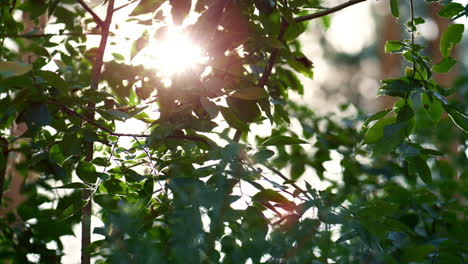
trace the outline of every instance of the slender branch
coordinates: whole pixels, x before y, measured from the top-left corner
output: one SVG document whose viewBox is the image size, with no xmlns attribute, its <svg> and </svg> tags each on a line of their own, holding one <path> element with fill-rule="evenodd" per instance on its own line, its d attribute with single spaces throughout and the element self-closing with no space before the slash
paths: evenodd
<svg viewBox="0 0 468 264">
<path fill-rule="evenodd" d="M 11 14 L 16 6 L 17 0 L 13 0 L 10 7 L 9 12 Z"/>
<path fill-rule="evenodd" d="M 243 130 L 236 130 L 235 134 L 233 138 L 234 143 L 235 142 L 239 142 L 239 141 L 241 137 L 243 132 L 241 131 Z"/>
<path fill-rule="evenodd" d="M 100 20 L 94 12 L 81 0 L 77 0 L 93 17 L 97 24 L 101 25 L 101 40 L 97 51 L 96 60 L 93 66 L 90 86 L 91 90 L 97 90 L 100 80 L 103 63 L 103 59 L 110 31 L 109 31 L 112 20 L 114 5 L 115 0 L 109 0 L 107 8 L 106 16 L 104 21 Z M 82 223 L 81 252 L 81 264 L 90 264 L 90 255 L 86 252 L 86 248 L 91 244 L 91 226 L 92 204 L 92 190 L 83 190 L 83 200 L 88 201 L 86 205 L 82 208 L 81 225 Z M 93 142 L 86 143 L 86 152 L 85 161 L 92 161 L 94 154 L 94 146 Z M 88 110 L 85 117 L 90 121 L 94 121 L 95 117 L 95 113 L 94 110 Z M 88 106 L 94 109 L 95 104 L 90 102 Z"/>
<path fill-rule="evenodd" d="M 415 30 L 414 19 L 414 10 L 413 1 L 411 0 L 409 0 L 411 17 L 411 22 L 412 26 L 411 29 L 411 45 L 413 49 L 414 47 L 415 41 L 414 28 Z M 416 71 L 416 65 L 413 51 L 412 54 L 412 58 L 413 76 Z M 421 73 L 420 76 L 422 76 Z"/>
<path fill-rule="evenodd" d="M 145 138 L 151 136 L 147 134 L 120 133 L 117 133 L 101 125 L 95 121 L 69 108 L 63 104 L 59 102 L 50 99 L 47 103 L 56 105 L 61 107 L 63 111 L 69 114 L 77 117 L 81 119 L 103 131 L 113 136 L 124 137 L 128 137 Z M 209 146 L 214 146 L 209 141 L 202 137 L 186 135 L 170 135 L 166 138 L 177 139 L 195 141 L 200 142 Z"/>
<path fill-rule="evenodd" d="M 97 15 L 83 0 L 75 0 L 89 13 L 90 13 L 93 18 L 93 19 L 95 22 L 97 24 L 102 27 L 104 25 L 104 21 L 98 16 Z"/>
<path fill-rule="evenodd" d="M 6 170 L 8 159 L 9 150 L 8 147 L 8 141 L 2 137 L 0 137 L 0 187 L 0 208 L 2 204 L 2 203 L 4 184 L 6 176 Z"/>
<path fill-rule="evenodd" d="M 311 14 L 298 17 L 293 20 L 296 22 L 302 22 L 311 20 L 328 15 L 336 12 L 353 5 L 362 2 L 367 1 L 365 0 L 352 0 L 347 2 L 328 9 Z"/>
<path fill-rule="evenodd" d="M 279 49 L 275 47 L 271 53 L 271 54 L 267 63 L 265 66 L 263 73 L 259 81 L 258 85 L 259 87 L 263 87 L 267 82 L 272 72 L 273 67 L 275 63 L 279 53 Z M 277 38 L 281 43 L 282 41 L 285 33 L 288 26 L 288 23 L 283 18 L 282 21 L 281 26 L 279 34 Z"/>
<path fill-rule="evenodd" d="M 160 177 L 158 170 L 157 170 L 152 161 L 151 155 L 147 149 L 140 143 L 136 137 L 133 137 L 135 141 L 136 141 L 138 145 L 144 152 L 148 159 L 148 161 L 150 165 L 152 172 L 152 174 L 158 178 Z M 166 192 L 160 181 L 159 180 L 157 181 L 164 193 L 166 194 Z"/>
<path fill-rule="evenodd" d="M 95 33 L 91 32 L 87 33 L 72 33 L 68 32 L 70 33 L 65 33 L 57 34 L 53 33 L 35 34 L 27 34 L 29 33 L 23 34 L 9 34 L 0 36 L 2 38 L 24 38 L 28 39 L 35 38 L 49 37 L 58 36 L 76 36 L 95 35 L 101 35 L 101 33 Z"/>
<path fill-rule="evenodd" d="M 134 0 L 128 3 L 118 7 L 113 10 L 114 13 L 122 9 L 123 8 L 124 8 L 138 1 L 139 0 Z"/>
<path fill-rule="evenodd" d="M 311 14 L 298 17 L 293 20 L 297 23 L 311 20 L 328 15 L 358 3 L 366 1 L 367 0 L 352 0 L 347 2 L 328 9 Z M 278 56 L 279 50 L 278 48 L 272 50 L 271 54 L 267 63 L 264 69 L 262 76 L 259 81 L 258 86 L 263 87 L 267 82 L 272 72 L 273 67 Z M 289 26 L 287 20 L 282 20 L 279 36 L 278 34 L 278 41 L 282 41 L 287 28 Z"/>
<path fill-rule="evenodd" d="M 262 165 L 270 170 L 281 178 L 286 181 L 287 181 L 291 180 L 289 179 L 280 171 L 275 168 L 272 167 L 272 166 L 264 164 L 262 164 Z M 308 195 L 306 191 L 305 191 L 296 184 L 294 183 L 290 183 L 291 185 L 302 193 L 307 197 L 308 197 Z"/>
</svg>

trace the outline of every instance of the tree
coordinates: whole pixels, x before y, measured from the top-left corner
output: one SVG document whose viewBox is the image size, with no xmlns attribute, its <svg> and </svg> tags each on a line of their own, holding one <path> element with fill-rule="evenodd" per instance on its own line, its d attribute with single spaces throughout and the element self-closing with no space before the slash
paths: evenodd
<svg viewBox="0 0 468 264">
<path fill-rule="evenodd" d="M 288 100 L 288 93 L 304 93 L 297 74 L 313 78 L 313 63 L 302 52 L 298 38 L 307 28 L 307 24 L 366 0 L 353 0 L 328 8 L 322 7 L 320 2 L 299 0 L 214 1 L 152 0 L 131 1 L 118 6 L 114 0 L 101 1 L 106 10 L 104 19 L 82 0 L 11 1 L 1 3 L 0 40 L 11 44 L 0 46 L 0 194 L 9 187 L 11 176 L 5 174 L 8 155 L 20 152 L 25 158 L 14 168 L 26 178 L 21 190 L 26 201 L 0 218 L 0 257 L 12 263 L 60 263 L 63 253 L 62 236 L 73 234 L 72 226 L 82 224 L 82 263 L 90 263 L 91 255 L 100 263 L 247 263 L 357 263 L 463 263 L 467 261 L 466 179 L 468 175 L 466 149 L 468 128 L 466 78 L 462 78 L 451 88 L 439 86 L 432 78 L 432 72 L 448 72 L 456 62 L 450 51 L 461 41 L 464 25 L 452 23 L 442 33 L 440 44 L 442 59 L 434 64 L 414 36 L 425 19 L 417 16 L 410 0 L 410 19 L 405 25 L 411 39 L 388 41 L 382 49 L 397 56 L 401 54 L 408 64 L 402 77 L 383 81 L 378 95 L 398 98 L 392 107 L 369 116 L 357 109 L 353 115 L 316 115 L 311 109 Z M 181 29 L 201 50 L 204 60 L 167 78 L 142 65 L 131 63 L 149 41 L 163 42 L 171 30 L 170 24 L 181 25 L 191 11 L 200 14 L 195 23 Z M 131 44 L 130 58 L 113 52 L 113 60 L 103 60 L 115 41 L 115 13 L 133 7 L 128 19 L 148 28 Z M 26 12 L 33 21 L 45 13 L 50 17 L 49 24 L 65 25 L 57 34 L 22 32 L 22 22 L 14 17 L 15 10 Z M 455 19 L 467 15 L 468 6 L 446 1 L 438 15 Z M 343 180 L 335 181 L 326 178 L 324 164 L 337 155 Z M 133 133 L 121 133 L 116 130 L 131 119 L 147 124 Z M 310 180 L 312 172 L 331 186 L 324 190 L 316 190 Z M 20 136 L 11 136 L 8 131 L 14 123 L 25 123 L 28 129 Z M 263 137 L 251 126 L 260 123 L 271 124 L 270 135 Z M 31 52 L 40 58 L 32 62 L 17 61 L 23 52 Z M 91 230 L 91 214 L 100 217 L 104 226 Z M 399 17 L 399 0 L 389 0 L 393 16 Z M 87 47 L 93 34 L 99 36 L 99 47 Z M 299 121 L 302 131 L 292 130 L 291 119 Z M 91 242 L 91 231 L 103 237 Z M 156 117 L 149 110 L 158 109 Z M 8 203 L 0 196 L 2 206 Z M 49 70 L 53 62 L 57 70 Z M 354 108 L 343 104 L 342 109 Z"/>
</svg>

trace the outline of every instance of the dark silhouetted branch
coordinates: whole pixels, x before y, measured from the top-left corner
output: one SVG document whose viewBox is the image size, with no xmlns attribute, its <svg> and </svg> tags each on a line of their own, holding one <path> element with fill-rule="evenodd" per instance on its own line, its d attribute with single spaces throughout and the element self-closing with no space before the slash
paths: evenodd
<svg viewBox="0 0 468 264">
<path fill-rule="evenodd" d="M 97 15 L 83 0 L 77 0 L 78 3 L 89 13 L 90 13 L 93 18 L 93 19 L 95 22 L 97 24 L 102 27 L 104 25 L 104 21 L 98 16 Z"/>
<path fill-rule="evenodd" d="M 353 5 L 362 2 L 367 1 L 365 0 L 352 0 L 347 2 L 328 9 L 311 14 L 302 16 L 295 18 L 295 22 L 302 22 L 311 20 L 325 16 L 336 12 Z"/>
</svg>

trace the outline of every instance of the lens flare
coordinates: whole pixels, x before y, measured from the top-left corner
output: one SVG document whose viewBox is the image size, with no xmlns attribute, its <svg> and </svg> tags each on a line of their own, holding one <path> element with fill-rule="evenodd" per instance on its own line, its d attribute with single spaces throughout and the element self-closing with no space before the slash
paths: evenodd
<svg viewBox="0 0 468 264">
<path fill-rule="evenodd" d="M 138 60 L 138 64 L 141 64 L 149 68 L 153 68 L 163 77 L 169 77 L 174 74 L 183 72 L 204 62 L 207 58 L 203 56 L 202 50 L 190 39 L 190 37 L 179 28 L 170 27 L 163 39 L 151 39 L 147 47 L 146 47 Z"/>
</svg>

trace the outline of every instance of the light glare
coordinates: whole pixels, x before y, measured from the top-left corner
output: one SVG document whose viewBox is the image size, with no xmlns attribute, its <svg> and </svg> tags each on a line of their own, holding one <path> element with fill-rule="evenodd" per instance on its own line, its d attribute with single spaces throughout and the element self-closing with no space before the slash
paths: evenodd
<svg viewBox="0 0 468 264">
<path fill-rule="evenodd" d="M 156 69 L 156 70 L 161 77 L 167 77 L 177 73 L 183 72 L 196 65 L 202 63 L 206 60 L 203 55 L 201 49 L 195 45 L 191 39 L 183 32 L 179 29 L 175 28 L 171 28 L 163 40 L 152 39 L 146 48 L 142 57 L 140 58 L 139 63 L 147 67 Z"/>
</svg>

